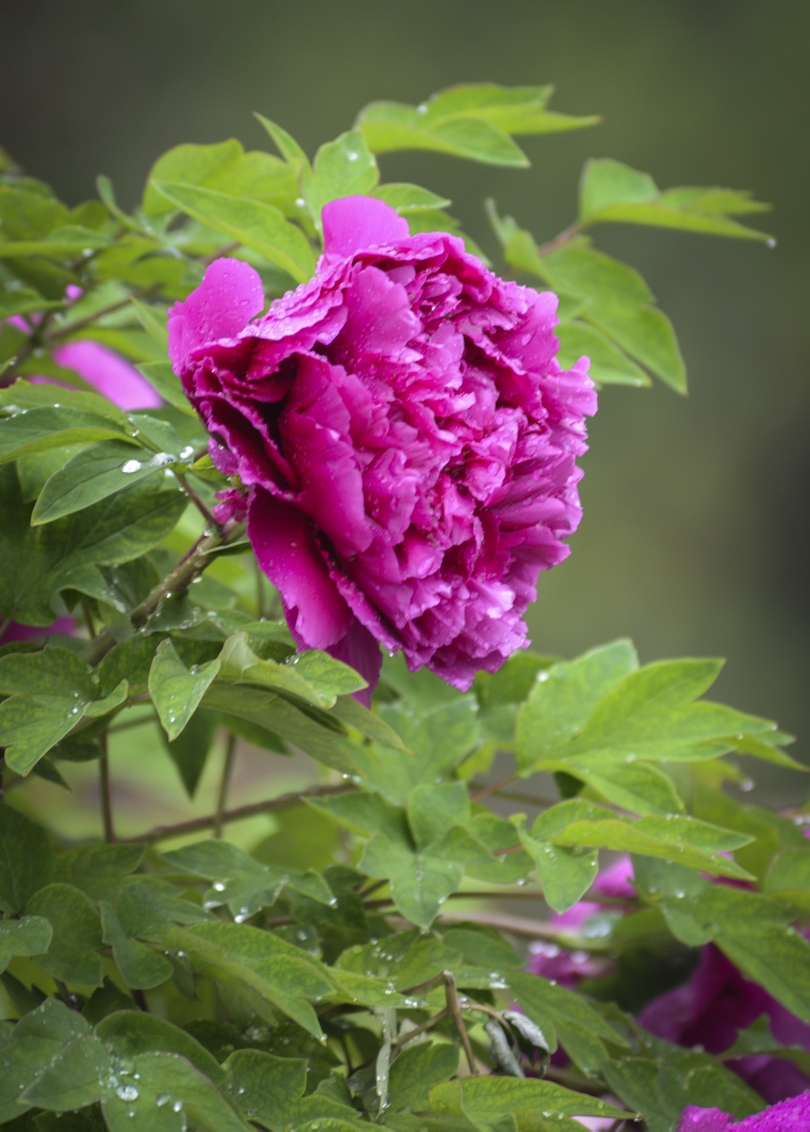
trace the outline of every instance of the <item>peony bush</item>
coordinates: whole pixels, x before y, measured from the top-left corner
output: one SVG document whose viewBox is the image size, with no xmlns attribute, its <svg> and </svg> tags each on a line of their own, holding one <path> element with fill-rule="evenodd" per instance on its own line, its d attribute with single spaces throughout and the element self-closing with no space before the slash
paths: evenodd
<svg viewBox="0 0 810 1132">
<path fill-rule="evenodd" d="M 569 659 L 547 656 L 524 620 L 547 571 L 575 551 L 587 417 L 610 412 L 611 386 L 662 383 L 685 394 L 687 373 L 672 326 L 635 270 L 597 249 L 590 230 L 614 222 L 765 242 L 768 236 L 738 219 L 765 209 L 745 191 L 656 185 L 649 175 L 607 158 L 586 163 L 573 224 L 543 244 L 488 200 L 497 264 L 466 235 L 445 199 L 418 184 L 383 182 L 377 157 L 402 149 L 520 169 L 529 163 L 514 138 L 595 124 L 548 110 L 550 88 L 475 84 L 445 89 L 419 106 L 374 102 L 311 159 L 282 127 L 259 115 L 276 152 L 246 152 L 238 141 L 177 146 L 154 162 L 138 207 L 124 211 L 108 178 L 98 177 L 98 199 L 71 207 L 0 152 L 0 1009 L 0 1125 L 19 1130 L 358 1132 L 372 1124 L 397 1132 L 573 1132 L 580 1128 L 669 1132 L 774 1132 L 807 1126 L 810 1070 L 810 851 L 801 807 L 783 814 L 737 801 L 726 784 L 745 781 L 738 755 L 803 772 L 777 724 L 705 698 L 723 662 L 692 657 L 643 663 L 624 638 Z"/>
</svg>

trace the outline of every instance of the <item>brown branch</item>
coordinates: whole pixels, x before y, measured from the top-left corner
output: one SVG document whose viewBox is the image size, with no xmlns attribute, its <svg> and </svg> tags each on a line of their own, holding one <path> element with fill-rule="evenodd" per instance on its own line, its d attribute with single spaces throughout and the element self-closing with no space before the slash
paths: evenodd
<svg viewBox="0 0 810 1132">
<path fill-rule="evenodd" d="M 444 981 L 447 1005 L 460 1036 L 468 1064 L 470 1075 L 474 1076 L 478 1075 L 478 1069 L 467 1030 L 462 1016 L 455 979 L 450 971 L 443 971 L 442 976 Z"/>
<path fill-rule="evenodd" d="M 579 234 L 582 229 L 582 224 L 574 223 L 549 241 L 538 248 L 538 254 L 541 258 L 557 250 L 572 239 Z"/>
<path fill-rule="evenodd" d="M 515 772 L 495 783 L 481 788 L 474 793 L 470 795 L 470 802 L 478 801 L 498 791 L 503 787 L 509 785 L 520 778 L 519 773 Z"/>
<path fill-rule="evenodd" d="M 217 840 L 222 838 L 225 813 L 236 748 L 237 737 L 234 733 L 229 731 L 227 741 L 225 757 L 218 796 L 216 812 L 214 816 L 214 836 Z"/>
<path fill-rule="evenodd" d="M 102 753 L 99 759 L 99 778 L 101 807 L 105 842 L 109 844 L 115 843 L 116 839 L 113 822 L 110 774 L 106 731 L 98 738 Z"/>
<path fill-rule="evenodd" d="M 69 336 L 75 332 L 83 329 L 103 317 L 127 306 L 134 299 L 146 298 L 157 292 L 162 284 L 158 283 L 141 289 L 123 299 L 107 305 L 81 318 L 65 324 L 60 324 L 48 333 L 41 336 L 43 343 L 48 344 Z"/>
<path fill-rule="evenodd" d="M 245 524 L 231 521 L 226 524 L 221 533 L 214 533 L 201 537 L 180 562 L 142 602 L 131 610 L 128 616 L 135 629 L 141 629 L 158 608 L 163 599 L 185 591 L 196 578 L 200 576 L 212 560 L 211 553 L 220 547 L 238 541 L 245 533 Z M 97 665 L 117 643 L 109 629 L 105 629 L 80 652 L 80 658 L 92 666 Z"/>
<path fill-rule="evenodd" d="M 414 1038 L 425 1032 L 443 1020 L 450 1014 L 450 1007 L 446 1005 L 443 1009 L 420 1025 L 401 1034 L 392 1041 L 392 1046 L 397 1047 L 405 1044 Z"/>
<path fill-rule="evenodd" d="M 248 804 L 223 813 L 222 818 L 223 824 L 252 817 L 260 814 L 276 812 L 296 806 L 306 798 L 353 792 L 356 788 L 346 782 L 338 784 L 318 784 L 299 792 L 293 792 L 260 802 Z M 213 814 L 172 825 L 155 827 L 143 834 L 122 840 L 122 843 L 152 843 L 174 837 L 213 828 L 216 826 L 217 814 Z"/>
</svg>

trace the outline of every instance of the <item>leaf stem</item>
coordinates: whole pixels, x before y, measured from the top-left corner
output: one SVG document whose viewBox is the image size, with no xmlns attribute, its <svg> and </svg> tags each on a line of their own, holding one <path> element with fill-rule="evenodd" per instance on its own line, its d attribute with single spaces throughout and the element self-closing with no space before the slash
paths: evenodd
<svg viewBox="0 0 810 1132">
<path fill-rule="evenodd" d="M 41 334 L 42 341 L 47 344 L 60 340 L 92 324 L 102 317 L 128 306 L 132 299 L 140 299 L 149 297 L 160 289 L 161 284 L 157 283 L 136 291 L 124 298 L 99 309 L 79 319 L 63 324 L 59 324 L 46 334 Z"/>
<path fill-rule="evenodd" d="M 583 225 L 575 223 L 564 230 L 551 240 L 539 247 L 538 252 L 539 256 L 543 257 L 557 250 L 579 234 L 582 230 Z"/>
<path fill-rule="evenodd" d="M 232 732 L 228 730 L 225 756 L 217 802 L 217 808 L 214 817 L 214 838 L 221 839 L 223 834 L 224 816 L 226 811 L 227 797 L 235 759 L 237 736 Z"/>
<path fill-rule="evenodd" d="M 158 608 L 163 599 L 175 594 L 184 592 L 196 578 L 200 576 L 212 560 L 211 553 L 221 547 L 237 541 L 243 537 L 246 529 L 244 523 L 229 521 L 221 530 L 201 537 L 178 564 L 151 592 L 146 598 L 129 612 L 128 618 L 136 629 L 142 628 Z M 97 665 L 117 643 L 111 631 L 106 628 L 78 654 L 85 662 L 93 666 Z"/>
<path fill-rule="evenodd" d="M 470 1076 L 478 1075 L 478 1069 L 467 1030 L 462 1016 L 455 979 L 450 971 L 443 971 L 442 976 L 444 981 L 447 1005 L 460 1036 L 467 1060 Z"/>
<path fill-rule="evenodd" d="M 403 1045 L 425 1032 L 443 1020 L 450 1014 L 450 1010 L 449 1006 L 445 1006 L 442 1010 L 418 1026 L 401 1034 L 392 1041 L 392 1046 L 395 1047 Z"/>
<path fill-rule="evenodd" d="M 111 844 L 116 842 L 113 822 L 111 788 L 107 737 L 107 733 L 103 732 L 99 738 L 102 753 L 99 762 L 99 779 L 102 816 L 105 842 Z"/>
<path fill-rule="evenodd" d="M 234 821 L 241 820 L 265 813 L 275 812 L 294 807 L 308 797 L 315 797 L 352 792 L 357 789 L 350 784 L 345 782 L 338 784 L 318 784 L 299 792 L 293 792 L 260 802 L 248 804 L 222 813 L 223 825 Z M 216 827 L 216 813 L 168 826 L 158 826 L 136 837 L 122 839 L 122 843 L 151 843 Z"/>
<path fill-rule="evenodd" d="M 499 791 L 502 787 L 507 786 L 520 779 L 520 775 L 516 772 L 513 773 L 500 780 L 495 783 L 480 788 L 474 793 L 470 795 L 470 801 L 474 802 L 482 799 Z"/>
<path fill-rule="evenodd" d="M 183 491 L 203 516 L 211 531 L 221 531 L 221 525 L 215 518 L 203 501 L 189 483 L 185 475 L 175 470 L 174 474 Z"/>
</svg>

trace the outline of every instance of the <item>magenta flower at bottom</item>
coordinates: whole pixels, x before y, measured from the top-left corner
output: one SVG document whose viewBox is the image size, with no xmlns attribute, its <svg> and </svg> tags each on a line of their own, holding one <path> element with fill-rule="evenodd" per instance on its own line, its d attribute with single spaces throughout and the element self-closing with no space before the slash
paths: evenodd
<svg viewBox="0 0 810 1132">
<path fill-rule="evenodd" d="M 328 649 L 375 682 L 380 662 L 378 643 L 403 652 L 412 671 L 426 665 L 459 688 L 468 689 L 477 670 L 495 671 L 514 650 L 527 644 L 524 616 L 540 573 L 569 554 L 562 540 L 575 531 L 581 516 L 575 459 L 586 450 L 585 416 L 596 412 L 596 398 L 585 358 L 565 373 L 556 362 L 556 296 L 501 280 L 451 236 L 440 232 L 410 236 L 406 221 L 377 199 L 349 196 L 323 208 L 324 250 L 314 278 L 273 303 L 264 317 L 251 321 L 265 306 L 259 275 L 245 263 L 226 258 L 211 264 L 200 287 L 169 313 L 169 348 L 175 371 L 212 436 L 210 451 L 216 465 L 248 486 L 248 532 L 260 564 L 281 594 L 291 629 L 301 645 Z"/>
<path fill-rule="evenodd" d="M 689 1105 L 684 1112 L 677 1132 L 808 1132 L 810 1128 L 810 1093 L 805 1093 L 774 1105 L 759 1113 L 747 1117 L 736 1123 L 733 1117 L 715 1108 L 697 1108 Z"/>
</svg>

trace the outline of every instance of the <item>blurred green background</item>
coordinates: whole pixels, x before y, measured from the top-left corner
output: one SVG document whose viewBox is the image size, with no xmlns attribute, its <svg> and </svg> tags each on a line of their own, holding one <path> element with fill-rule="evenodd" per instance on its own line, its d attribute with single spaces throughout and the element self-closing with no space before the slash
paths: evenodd
<svg viewBox="0 0 810 1132">
<path fill-rule="evenodd" d="M 807 263 L 810 259 L 808 129 L 810 114 L 810 4 L 805 0 L 462 0 L 297 0 L 71 0 L 4 0 L 0 25 L 0 140 L 29 171 L 50 181 L 71 205 L 92 194 L 95 174 L 111 175 L 123 203 L 134 204 L 153 158 L 180 141 L 213 142 L 235 134 L 252 147 L 266 147 L 266 136 L 250 115 L 255 109 L 285 125 L 310 151 L 349 126 L 362 103 L 384 97 L 415 103 L 437 89 L 462 80 L 557 84 L 556 110 L 604 115 L 595 129 L 521 140 L 534 163 L 529 171 L 501 171 L 431 154 L 396 155 L 381 160 L 385 180 L 412 179 L 454 199 L 454 214 L 497 262 L 481 201 L 490 194 L 540 239 L 548 239 L 573 219 L 578 172 L 587 156 L 611 156 L 651 173 L 662 187 L 687 183 L 748 188 L 776 206 L 773 215 L 754 218 L 779 239 L 777 247 L 618 226 L 596 229 L 597 245 L 638 267 L 675 323 L 688 367 L 692 392 L 684 399 L 661 387 L 649 391 L 607 390 L 593 426 L 582 493 L 586 515 L 567 562 L 543 578 L 530 620 L 535 647 L 567 656 L 621 634 L 634 637 L 644 661 L 667 655 L 718 654 L 730 658 L 715 695 L 740 708 L 773 717 L 801 737 L 797 749 L 810 764 L 808 521 L 810 401 Z M 760 791 L 771 802 L 803 801 L 808 788 L 796 777 L 759 768 Z"/>
</svg>

